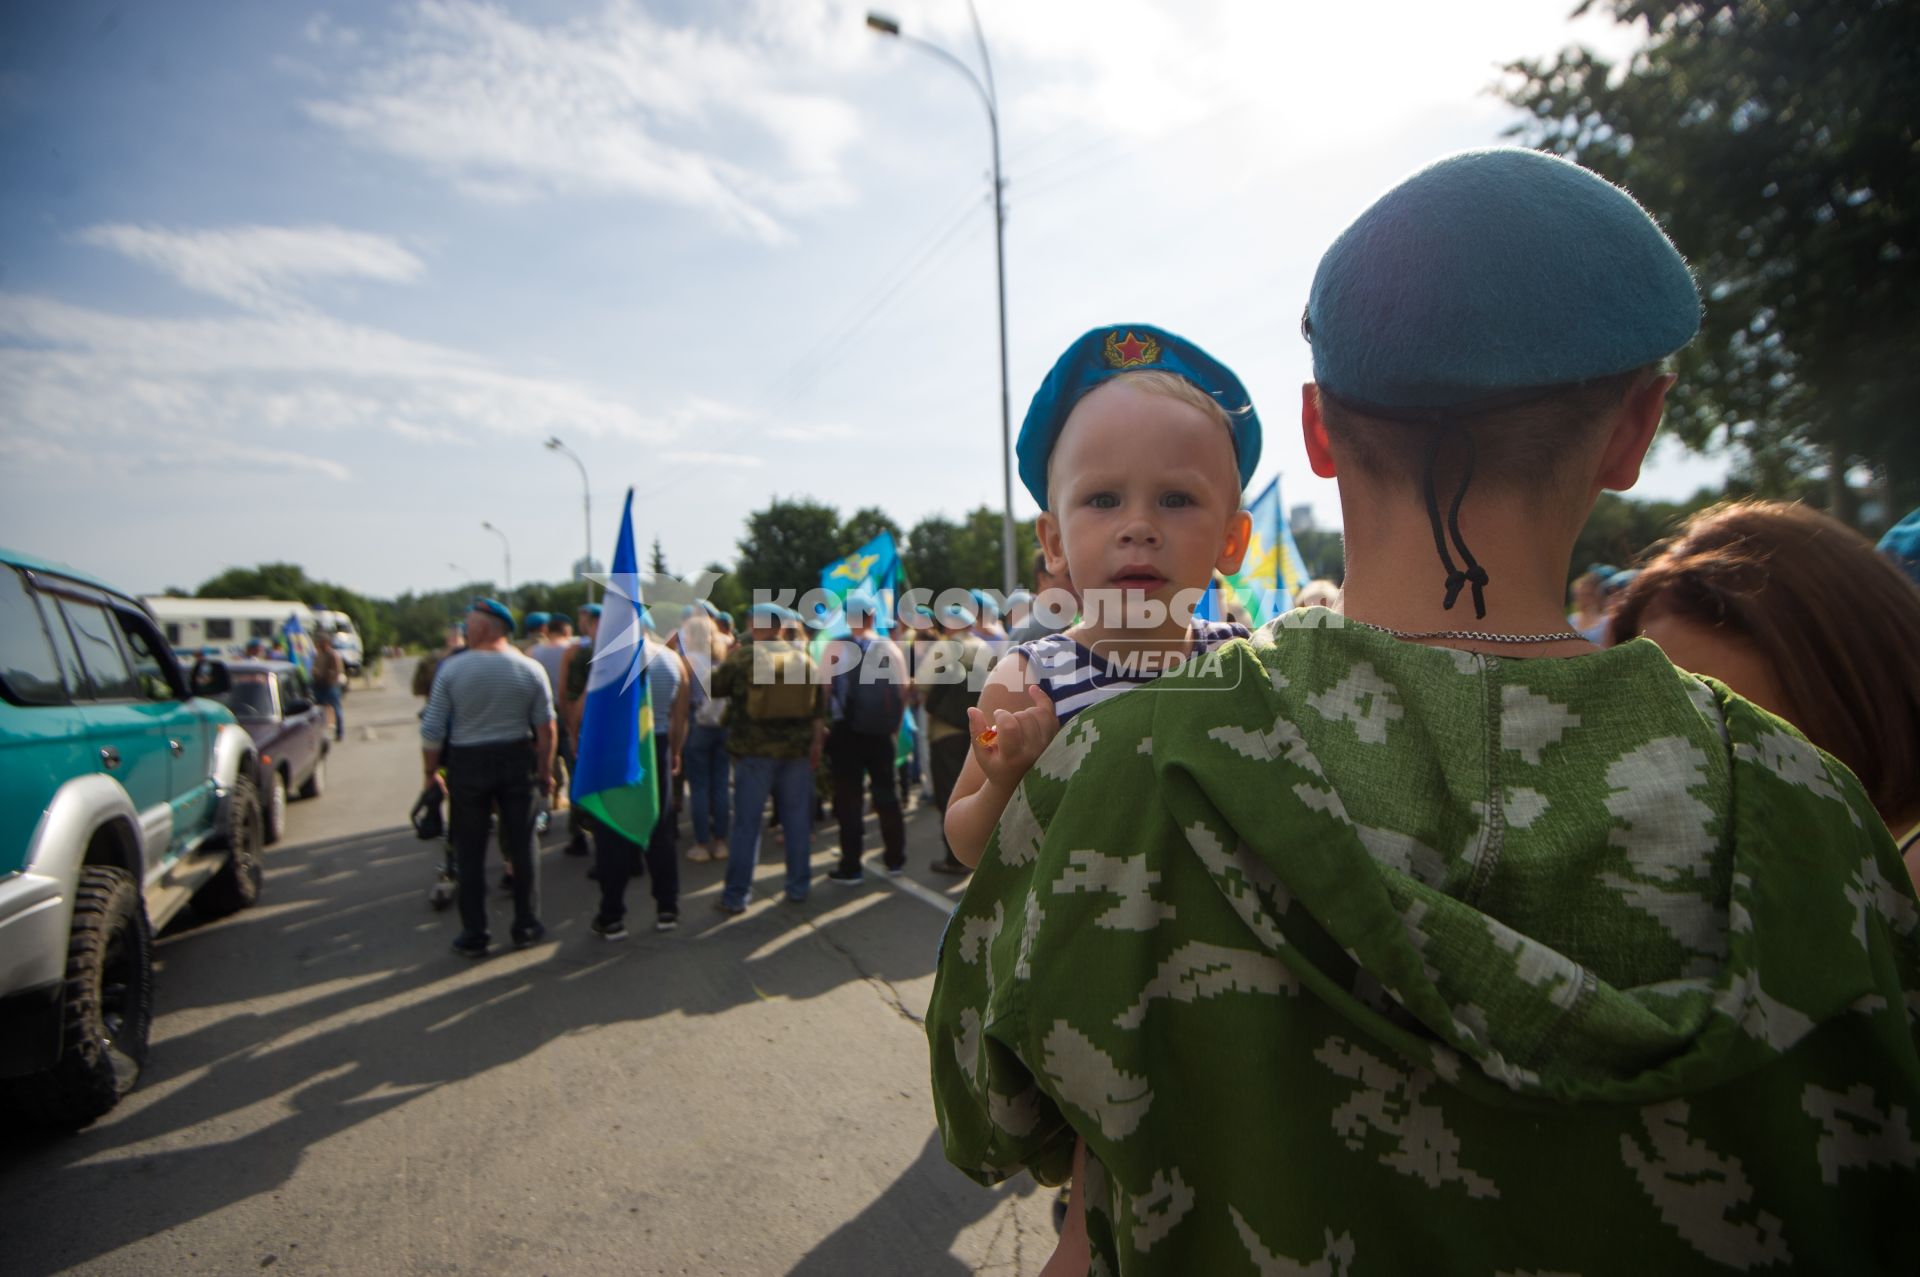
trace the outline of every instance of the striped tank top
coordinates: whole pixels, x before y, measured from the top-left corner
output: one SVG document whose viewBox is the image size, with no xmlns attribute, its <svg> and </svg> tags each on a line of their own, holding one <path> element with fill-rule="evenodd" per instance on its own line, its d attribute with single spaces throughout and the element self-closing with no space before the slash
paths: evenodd
<svg viewBox="0 0 1920 1277">
<path fill-rule="evenodd" d="M 1143 651 L 1129 651 L 1125 641 L 1101 641 L 1098 653 L 1061 633 L 1018 645 L 1013 650 L 1025 655 L 1027 681 L 1038 684 L 1053 703 L 1057 716 L 1062 723 L 1086 708 L 1143 685 L 1231 639 L 1250 637 L 1248 627 L 1238 623 L 1194 619 L 1192 623 L 1193 650 L 1184 658 Z"/>
</svg>

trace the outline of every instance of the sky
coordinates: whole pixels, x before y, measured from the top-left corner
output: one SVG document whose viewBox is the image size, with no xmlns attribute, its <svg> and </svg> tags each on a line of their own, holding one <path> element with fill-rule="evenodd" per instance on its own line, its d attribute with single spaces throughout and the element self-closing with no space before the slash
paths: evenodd
<svg viewBox="0 0 1920 1277">
<path fill-rule="evenodd" d="M 635 490 L 635 531 L 680 572 L 734 559 L 746 517 L 778 497 L 883 509 L 902 525 L 1002 503 L 1001 401 L 987 113 L 966 77 L 923 48 L 867 30 L 864 5 L 815 0 L 694 0 L 110 5 L 73 1 L 0 7 L 0 546 L 69 563 L 135 592 L 194 586 L 229 566 L 282 560 L 376 598 L 491 580 L 562 580 L 585 548 L 581 473 L 542 442 L 556 435 L 587 467 L 595 557 L 608 558 L 625 491 Z M 1083 330 L 1111 322 L 1151 322 L 1195 340 L 1240 373 L 1264 422 L 1265 446 L 1249 495 L 1280 474 L 1283 499 L 1338 527 L 1335 485 L 1312 476 L 1298 434 L 1299 387 L 1312 373 L 1297 321 L 1319 253 L 1378 193 L 1439 154 L 1497 142 L 1517 115 L 1491 92 L 1506 62 L 1580 43 L 1621 52 L 1634 36 L 1599 19 L 1567 20 L 1572 0 L 1314 5 L 1246 0 L 979 0 L 1001 123 L 1012 428 L 1056 355 Z M 979 72 L 965 0 L 895 0 L 883 12 Z M 1662 446 L 1636 493 L 1677 498 L 1723 476 L 1724 465 Z M 1037 512 L 1015 477 L 1015 517 Z"/>
</svg>

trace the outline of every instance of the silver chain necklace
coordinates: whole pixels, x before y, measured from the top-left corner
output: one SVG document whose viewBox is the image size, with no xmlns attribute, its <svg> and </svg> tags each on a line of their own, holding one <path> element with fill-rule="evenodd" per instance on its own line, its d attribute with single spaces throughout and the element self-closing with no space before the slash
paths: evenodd
<svg viewBox="0 0 1920 1277">
<path fill-rule="evenodd" d="M 1465 630 L 1446 630 L 1411 632 L 1398 630 L 1346 617 L 1349 623 L 1403 640 L 1451 639 L 1503 644 L 1538 644 L 1569 640 L 1586 641 L 1583 635 L 1570 630 L 1553 633 L 1531 634 L 1502 634 Z"/>
</svg>

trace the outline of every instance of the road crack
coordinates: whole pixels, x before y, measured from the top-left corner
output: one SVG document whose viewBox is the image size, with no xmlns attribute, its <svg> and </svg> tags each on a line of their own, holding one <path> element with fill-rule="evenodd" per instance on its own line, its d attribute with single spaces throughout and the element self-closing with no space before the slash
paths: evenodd
<svg viewBox="0 0 1920 1277">
<path fill-rule="evenodd" d="M 815 937 L 843 959 L 861 979 L 872 987 L 886 1005 L 898 1016 L 924 1031 L 925 1020 L 906 1005 L 894 984 L 885 977 L 867 969 L 853 952 L 839 943 L 810 919 L 804 923 Z"/>
</svg>

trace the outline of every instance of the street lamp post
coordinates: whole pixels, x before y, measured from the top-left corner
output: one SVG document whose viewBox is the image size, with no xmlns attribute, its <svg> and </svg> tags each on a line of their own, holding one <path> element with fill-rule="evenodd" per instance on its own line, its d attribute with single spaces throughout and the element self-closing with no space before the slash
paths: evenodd
<svg viewBox="0 0 1920 1277">
<path fill-rule="evenodd" d="M 898 21 L 870 11 L 865 21 L 874 32 L 910 43 L 925 50 L 959 71 L 978 92 L 987 111 L 992 141 L 993 184 L 1000 368 L 1001 452 L 1003 475 L 1003 591 L 1010 594 L 1017 584 L 1014 518 L 1012 511 L 1012 470 L 1004 250 L 1003 184 L 1001 176 L 998 116 L 991 64 L 978 16 L 972 0 L 967 0 L 985 75 L 984 82 L 965 64 L 942 47 L 902 32 Z"/>
<path fill-rule="evenodd" d="M 581 459 L 563 444 L 557 436 L 550 436 L 544 445 L 548 450 L 556 452 L 572 460 L 580 471 L 583 487 L 583 509 L 585 516 L 586 540 L 586 553 L 585 562 L 587 572 L 592 572 L 590 487 L 586 469 Z M 587 601 L 591 603 L 594 599 L 594 582 L 589 575 L 587 581 Z"/>
<path fill-rule="evenodd" d="M 511 576 L 511 560 L 510 543 L 505 533 L 490 522 L 483 520 L 481 526 L 485 529 L 493 533 L 501 539 L 503 546 L 505 578 L 505 592 L 510 596 L 512 591 Z"/>
</svg>

